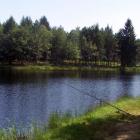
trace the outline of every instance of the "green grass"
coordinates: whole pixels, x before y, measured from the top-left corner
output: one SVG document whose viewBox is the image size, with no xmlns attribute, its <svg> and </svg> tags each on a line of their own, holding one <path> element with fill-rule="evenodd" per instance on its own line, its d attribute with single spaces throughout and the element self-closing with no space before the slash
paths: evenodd
<svg viewBox="0 0 140 140">
<path fill-rule="evenodd" d="M 103 67 L 98 67 L 82 66 L 83 67 L 77 66 L 62 66 L 46 65 L 25 65 L 23 66 L 0 66 L 1 69 L 6 68 L 4 69 L 9 69 L 17 71 L 30 72 L 43 72 L 58 71 L 86 71 L 101 72 L 119 72 L 119 68 Z"/>
<path fill-rule="evenodd" d="M 97 140 L 104 140 L 104 138 L 109 136 L 112 132 L 113 134 L 115 124 L 124 120 L 125 119 L 130 119 L 119 113 L 115 109 L 109 106 L 104 106 L 106 107 L 97 108 L 94 110 L 84 115 L 77 118 L 73 118 L 66 122 L 62 119 L 61 123 L 59 122 L 61 119 L 58 119 L 60 120 L 55 122 L 60 124 L 56 128 L 52 130 L 52 129 L 47 133 L 46 134 L 46 139 L 55 140 L 55 139 L 66 140 L 78 140 L 76 139 L 85 140 L 92 140 L 90 139 Z M 119 107 L 124 110 L 128 112 L 133 115 L 140 115 L 140 99 L 123 99 L 114 104 L 116 105 L 115 106 Z"/>
<path fill-rule="evenodd" d="M 4 65 L 6 66 L 0 65 L 0 69 L 6 68 L 4 69 L 9 69 L 17 71 L 30 72 L 42 72 L 59 71 L 84 71 L 101 72 L 107 72 L 118 73 L 120 72 L 120 68 L 118 67 L 108 67 L 100 66 L 96 67 L 98 66 L 93 67 L 87 66 L 74 66 L 62 65 L 58 66 L 47 64 L 49 65 L 45 64 L 32 64 L 28 65 Z M 125 70 L 126 73 L 140 73 L 140 66 L 136 66 L 138 67 L 126 67 Z"/>
<path fill-rule="evenodd" d="M 140 66 L 136 66 L 138 67 L 126 67 L 125 70 L 126 72 L 133 73 L 131 72 L 136 73 L 140 73 Z"/>
<path fill-rule="evenodd" d="M 62 115 L 58 115 L 57 113 L 53 114 L 50 118 L 49 124 L 46 130 L 46 126 L 42 129 L 39 128 L 34 126 L 32 129 L 31 133 L 27 136 L 17 137 L 16 131 L 14 128 L 7 132 L 3 131 L 0 131 L 0 139 L 3 140 L 54 140 L 104 140 L 114 133 L 115 129 L 115 126 L 117 123 L 130 121 L 133 118 L 130 118 L 120 113 L 115 109 L 109 106 L 106 105 L 102 107 L 98 107 L 87 113 L 78 117 L 73 117 L 69 114 Z M 131 99 L 125 98 L 114 103 L 115 106 L 119 107 L 124 110 L 137 117 L 140 115 L 140 98 Z"/>
</svg>

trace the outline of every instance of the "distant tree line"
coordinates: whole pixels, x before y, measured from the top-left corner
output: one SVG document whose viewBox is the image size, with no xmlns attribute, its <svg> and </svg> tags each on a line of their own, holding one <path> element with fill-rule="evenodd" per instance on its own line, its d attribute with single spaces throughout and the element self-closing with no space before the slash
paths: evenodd
<svg viewBox="0 0 140 140">
<path fill-rule="evenodd" d="M 69 61 L 73 61 L 94 62 L 94 64 L 104 61 L 108 66 L 112 62 L 119 62 L 123 66 L 136 66 L 136 57 L 138 60 L 138 46 L 140 46 L 140 40 L 136 40 L 133 26 L 131 21 L 129 18 L 127 21 L 124 28 L 119 31 L 118 33 L 114 34 L 111 27 L 108 26 L 104 28 L 99 28 L 99 25 L 94 25 L 90 27 L 85 27 L 81 29 L 77 28 L 67 33 L 62 27 L 51 27 L 46 17 L 44 16 L 34 22 L 30 17 L 23 17 L 20 23 L 21 24 L 17 24 L 13 17 L 11 17 L 5 22 L 0 24 L 0 63 L 7 63 L 12 64 L 13 62 L 20 63 L 26 63 L 30 62 L 31 63 L 41 61 L 48 61 L 51 63 L 60 64 L 66 60 Z"/>
</svg>

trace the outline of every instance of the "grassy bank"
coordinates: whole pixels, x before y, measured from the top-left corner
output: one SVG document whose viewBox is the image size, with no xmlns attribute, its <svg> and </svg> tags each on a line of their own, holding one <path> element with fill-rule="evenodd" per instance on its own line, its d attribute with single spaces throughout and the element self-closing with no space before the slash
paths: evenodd
<svg viewBox="0 0 140 140">
<path fill-rule="evenodd" d="M 133 115 L 133 117 L 123 116 L 125 115 L 119 113 L 113 108 L 109 106 L 105 106 L 97 108 L 92 111 L 89 112 L 84 115 L 77 117 L 72 117 L 68 114 L 61 116 L 60 116 L 56 114 L 52 115 L 47 130 L 45 129 L 42 130 L 38 128 L 34 127 L 30 134 L 29 133 L 28 137 L 24 136 L 20 137 L 17 138 L 16 133 L 16 131 L 14 130 L 8 133 L 3 133 L 1 130 L 0 136 L 1 140 L 53 140 L 114 140 L 113 138 L 115 134 L 117 135 L 118 130 L 123 129 L 124 126 L 125 128 L 125 132 L 126 134 L 126 129 L 130 124 L 130 126 L 134 126 L 135 124 L 134 130 L 134 134 L 139 134 L 136 136 L 140 138 L 140 123 L 139 119 L 140 111 L 140 98 L 136 98 L 138 99 L 123 99 L 114 104 L 115 105 L 128 112 Z M 129 135 L 133 133 L 128 134 Z"/>
<path fill-rule="evenodd" d="M 103 72 L 119 72 L 119 68 L 117 67 L 98 67 L 82 66 L 65 66 L 61 65 L 63 66 L 59 65 L 61 66 L 49 65 L 22 65 L 24 66 L 16 65 L 17 66 L 13 65 L 4 65 L 6 66 L 0 65 L 0 69 L 10 69 L 19 71 L 32 72 L 42 72 L 57 71 L 91 71 L 100 72 L 98 71 Z"/>
<path fill-rule="evenodd" d="M 32 65 L 31 64 L 29 65 L 3 65 L 5 66 L 1 65 L 0 64 L 0 69 L 8 69 L 20 71 L 29 72 L 43 72 L 58 71 L 86 71 L 101 72 L 110 72 L 119 73 L 120 71 L 120 67 L 106 67 L 100 66 L 102 67 L 97 66 L 93 67 L 89 66 L 70 66 L 66 65 L 68 66 L 62 65 L 58 66 L 52 65 L 47 65 L 43 64 L 43 65 L 36 64 Z M 140 66 L 136 66 L 138 67 L 126 67 L 125 70 L 126 73 L 140 73 Z"/>
<path fill-rule="evenodd" d="M 67 121 L 65 121 L 65 119 L 60 122 L 56 120 L 57 128 L 56 127 L 52 130 L 49 131 L 46 135 L 46 139 L 51 139 L 56 140 L 54 139 L 69 140 L 78 140 L 76 139 L 85 140 L 109 140 L 109 137 L 115 133 L 116 125 L 123 122 L 123 123 L 131 121 L 131 118 L 130 118 L 119 113 L 113 108 L 109 106 L 104 106 L 106 107 L 97 108 L 97 109 L 86 114 L 80 117 L 76 118 L 70 119 Z M 128 112 L 136 117 L 138 117 L 139 114 L 140 116 L 140 99 L 123 99 L 114 104 L 116 105 L 115 106 L 119 107 L 124 110 Z"/>
</svg>

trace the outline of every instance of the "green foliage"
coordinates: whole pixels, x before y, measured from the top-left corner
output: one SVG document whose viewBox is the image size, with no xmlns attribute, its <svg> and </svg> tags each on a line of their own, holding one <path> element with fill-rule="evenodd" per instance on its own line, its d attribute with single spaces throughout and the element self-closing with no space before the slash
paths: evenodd
<svg viewBox="0 0 140 140">
<path fill-rule="evenodd" d="M 108 140 L 112 135 L 116 129 L 116 125 L 120 124 L 126 124 L 132 122 L 134 122 L 134 124 L 138 123 L 139 126 L 139 120 L 136 122 L 137 119 L 139 119 L 140 109 L 140 98 L 131 99 L 129 98 L 125 98 L 118 100 L 116 104 L 115 102 L 114 105 L 128 112 L 133 115 L 135 115 L 135 117 L 129 117 L 117 112 L 116 109 L 112 108 L 111 106 L 105 105 L 101 107 L 98 107 L 87 113 L 81 116 L 73 118 L 69 113 L 62 115 L 55 113 L 50 117 L 49 126 L 47 129 L 46 126 L 42 127 L 41 128 L 35 125 L 33 125 L 31 129 L 27 135 L 19 135 L 15 127 L 10 128 L 6 130 L 1 129 L 0 132 L 0 140 L 78 140 L 76 139 L 85 140 Z"/>
<path fill-rule="evenodd" d="M 136 50 L 134 29 L 129 19 L 125 25 L 125 28 L 120 31 L 115 37 L 112 30 L 108 25 L 106 28 L 99 28 L 99 25 L 95 25 L 90 27 L 85 27 L 81 29 L 79 28 L 72 30 L 68 33 L 61 27 L 55 27 L 51 28 L 47 18 L 44 16 L 39 19 L 34 21 L 29 17 L 22 17 L 20 24 L 16 23 L 13 17 L 11 17 L 4 23 L 0 25 L 0 61 L 3 63 L 15 63 L 19 64 L 30 63 L 35 63 L 39 61 L 48 61 L 52 62 L 56 64 L 61 64 L 67 61 L 72 61 L 79 62 L 83 61 L 85 63 L 97 65 L 103 61 L 106 61 L 106 67 L 113 63 L 117 62 L 121 60 L 121 65 L 132 66 L 135 64 L 136 60 Z M 139 55 L 137 55 L 137 60 L 139 60 Z"/>
<path fill-rule="evenodd" d="M 43 25 L 49 30 L 51 29 L 48 21 L 46 17 L 44 16 L 40 18 L 40 23 L 39 21 L 40 26 Z"/>
<path fill-rule="evenodd" d="M 129 66 L 135 66 L 136 64 L 136 53 L 135 38 L 134 28 L 130 19 L 128 19 L 126 23 L 125 22 L 125 26 L 123 30 L 122 28 L 117 35 L 118 43 L 120 48 L 121 64 L 122 67 Z"/>
<path fill-rule="evenodd" d="M 36 30 L 33 31 L 32 38 L 32 45 L 31 43 L 32 47 L 31 45 L 33 51 L 32 52 L 33 59 L 36 60 L 36 61 L 41 59 L 46 60 L 50 55 L 51 43 L 52 33 L 49 31 L 47 29 L 44 25 L 39 26 Z"/>
<path fill-rule="evenodd" d="M 58 127 L 53 128 L 53 129 L 48 131 L 45 136 L 47 139 L 54 140 L 58 139 L 63 140 L 78 140 L 76 139 L 85 140 L 100 140 L 109 139 L 110 136 L 113 132 L 114 134 L 115 126 L 116 124 L 120 122 L 122 123 L 124 120 L 127 121 L 129 120 L 130 122 L 129 118 L 122 116 L 124 115 L 120 113 L 120 114 L 113 108 L 109 106 L 105 106 L 94 109 L 93 111 L 92 111 L 82 116 L 76 118 L 72 118 L 68 119 L 67 123 L 65 123 L 62 120 Z M 114 105 L 123 109 L 129 112 L 130 113 L 137 115 L 140 113 L 139 107 L 140 107 L 140 98 L 134 99 L 125 98 L 120 100 L 116 103 Z M 57 121 L 59 122 L 59 118 Z"/>
<path fill-rule="evenodd" d="M 62 62 L 66 57 L 66 52 L 65 54 L 66 49 L 65 49 L 67 37 L 67 35 L 63 28 L 61 27 L 57 28 L 53 28 L 52 31 L 53 36 L 52 38 L 52 42 L 51 55 L 51 59 L 58 62 Z"/>
<path fill-rule="evenodd" d="M 73 30 L 68 34 L 66 48 L 66 59 L 69 60 L 75 60 L 80 58 L 80 40 L 79 39 L 80 35 L 80 31 L 78 28 L 75 30 Z"/>
<path fill-rule="evenodd" d="M 115 38 L 113 34 L 113 31 L 112 30 L 108 25 L 105 29 L 104 33 L 104 37 L 105 41 L 104 44 L 105 52 L 105 56 L 107 60 L 111 60 L 114 59 L 114 58 L 116 54 L 115 50 L 116 52 L 115 44 L 116 46 Z"/>
<path fill-rule="evenodd" d="M 59 127 L 60 125 L 60 118 L 61 118 L 59 114 L 57 113 L 53 113 L 50 117 L 48 127 L 50 129 L 54 129 Z"/>
<path fill-rule="evenodd" d="M 8 60 L 10 62 L 15 61 L 13 60 L 21 61 L 26 59 L 28 51 L 27 49 L 29 36 L 27 32 L 26 31 L 26 30 L 21 29 L 17 28 L 17 29 L 12 30 L 9 34 L 3 35 L 2 36 L 0 51 L 1 60 L 6 60 L 4 61 Z"/>
<path fill-rule="evenodd" d="M 104 29 L 99 29 L 99 27 L 100 26 L 97 25 L 87 28 L 86 27 L 82 29 L 80 38 L 81 38 L 80 42 L 81 50 L 81 54 L 83 59 L 86 60 L 95 60 L 93 61 L 102 60 L 108 60 L 108 61 L 112 60 L 115 55 L 118 56 L 115 54 L 116 50 L 116 43 L 112 29 L 108 26 Z"/>
<path fill-rule="evenodd" d="M 81 50 L 83 59 L 89 61 L 87 60 L 92 60 L 96 59 L 97 56 L 98 58 L 98 53 L 96 44 L 92 44 L 92 42 L 87 42 L 86 38 L 84 36 L 81 41 L 82 43 Z"/>
<path fill-rule="evenodd" d="M 10 17 L 3 25 L 3 29 L 4 33 L 8 33 L 14 29 L 14 27 L 15 29 L 17 25 L 13 17 Z"/>
<path fill-rule="evenodd" d="M 33 23 L 31 18 L 29 17 L 23 17 L 21 20 L 21 21 L 20 25 L 27 28 L 32 27 Z"/>
</svg>

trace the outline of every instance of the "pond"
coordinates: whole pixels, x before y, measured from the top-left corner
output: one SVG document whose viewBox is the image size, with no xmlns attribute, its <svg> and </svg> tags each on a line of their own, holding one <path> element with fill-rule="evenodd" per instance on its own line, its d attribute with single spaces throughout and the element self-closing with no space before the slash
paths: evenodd
<svg viewBox="0 0 140 140">
<path fill-rule="evenodd" d="M 9 70 L 0 70 L 0 127 L 4 128 L 9 127 L 14 124 L 19 127 L 21 126 L 26 128 L 30 126 L 34 122 L 41 124 L 47 123 L 50 115 L 54 112 L 60 112 L 62 113 L 69 112 L 75 115 L 77 114 L 81 114 L 87 111 L 93 107 L 99 105 L 99 101 L 98 101 L 93 98 L 83 94 L 82 92 L 79 92 L 68 85 L 70 85 L 84 92 L 87 92 L 96 97 L 101 98 L 109 102 L 114 101 L 122 97 L 127 96 L 131 96 L 133 97 L 140 96 L 140 74 L 133 74 L 125 75 L 106 73 L 82 72 L 61 72 L 39 73 L 30 73 L 20 72 Z"/>
</svg>

